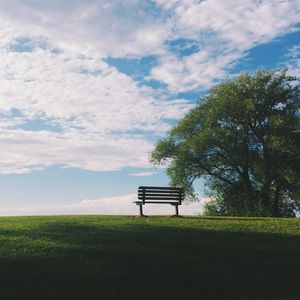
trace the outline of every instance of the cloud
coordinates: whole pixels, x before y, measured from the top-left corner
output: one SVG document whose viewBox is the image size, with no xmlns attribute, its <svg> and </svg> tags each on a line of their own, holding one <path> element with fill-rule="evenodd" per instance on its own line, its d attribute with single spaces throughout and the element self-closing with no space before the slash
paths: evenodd
<svg viewBox="0 0 300 300">
<path fill-rule="evenodd" d="M 158 172 L 138 172 L 140 173 L 135 173 L 127 174 L 130 176 L 143 177 L 147 176 L 151 176 L 157 173 Z"/>
<path fill-rule="evenodd" d="M 137 194 L 129 194 L 115 197 L 106 197 L 94 199 L 85 199 L 77 203 L 72 204 L 66 207 L 74 210 L 72 211 L 76 213 L 76 209 L 86 212 L 90 212 L 102 214 L 132 215 L 138 215 L 138 207 L 132 202 L 137 200 Z M 143 208 L 145 215 L 170 215 L 174 214 L 174 208 L 170 205 L 145 205 Z M 185 215 L 197 215 L 201 213 L 203 209 L 202 202 L 204 203 L 207 200 L 203 199 L 199 202 L 195 202 L 188 204 L 183 204 L 179 209 L 180 214 Z"/>
<path fill-rule="evenodd" d="M 200 1 L 196 0 L 184 0 L 180 1 L 168 0 L 143 1 L 133 0 L 125 1 L 117 0 L 112 3 L 106 1 L 84 0 L 69 1 L 47 0 L 41 1 L 19 0 L 8 1 L 0 0 L 0 17 L 18 31 L 23 31 L 26 37 L 32 35 L 45 37 L 65 49 L 79 53 L 91 54 L 101 57 L 141 57 L 149 55 L 157 55 L 162 63 L 153 69 L 152 77 L 167 84 L 173 93 L 196 89 L 208 88 L 214 81 L 225 77 L 233 63 L 243 57 L 247 51 L 256 45 L 267 42 L 273 39 L 296 29 L 296 25 L 299 21 L 300 13 L 300 1 L 287 0 L 279 1 L 272 0 L 256 1 L 242 0 L 237 2 L 232 0 L 225 1 L 219 0 Z M 172 56 L 166 42 L 186 37 L 199 45 L 199 52 L 187 58 Z"/>
<path fill-rule="evenodd" d="M 46 36 L 57 43 L 62 47 L 76 52 L 87 53 L 95 53 L 99 56 L 103 57 L 110 56 L 118 57 L 129 56 L 142 56 L 146 54 L 161 54 L 164 50 L 163 42 L 167 37 L 169 33 L 167 29 L 161 24 L 160 19 L 156 17 L 156 13 L 151 2 L 131 0 L 125 1 L 117 0 L 110 3 L 106 1 L 82 0 L 78 0 L 74 1 L 70 0 L 45 0 L 41 1 L 19 0 L 10 1 L 0 0 L 0 17 L 8 22 L 13 23 L 18 30 L 25 30 L 29 33 Z"/>
<path fill-rule="evenodd" d="M 161 60 L 162 62 L 159 66 L 155 67 L 151 70 L 151 76 L 155 79 L 166 83 L 170 92 L 175 93 L 204 90 L 209 87 L 222 78 L 225 78 L 228 74 L 226 70 L 230 68 L 241 55 L 241 54 L 234 51 L 229 51 L 225 49 L 220 54 L 220 49 L 216 50 L 207 46 L 205 50 L 202 50 L 189 56 L 179 58 L 173 55 L 166 56 Z"/>
<path fill-rule="evenodd" d="M 165 55 L 161 60 L 161 64 L 153 68 L 151 73 L 152 77 L 167 84 L 170 92 L 177 93 L 208 88 L 218 80 L 226 78 L 230 72 L 231 67 L 253 47 L 259 44 L 266 43 L 273 39 L 292 31 L 300 29 L 296 27 L 300 19 L 300 1 L 276 1 L 272 0 L 258 1 L 243 0 L 239 1 L 232 1 L 212 0 L 208 1 L 186 0 L 180 1 L 156 0 L 157 4 L 170 13 L 169 27 L 173 29 L 173 38 L 183 37 L 190 40 L 194 40 L 199 46 L 199 51 L 189 56 Z"/>
<path fill-rule="evenodd" d="M 124 167 L 149 167 L 147 157 L 153 146 L 154 137 L 161 135 L 170 128 L 168 120 L 181 118 L 191 106 L 186 100 L 176 100 L 158 99 L 151 88 L 137 86 L 131 78 L 96 57 L 87 56 L 60 48 L 44 39 L 32 36 L 18 45 L 22 35 L 9 27 L 2 27 L 0 38 L 10 31 L 12 36 L 0 45 L 0 97 L 1 101 L 0 112 L 0 139 L 2 159 L 0 163 L 0 173 L 23 173 L 57 164 L 97 171 L 118 170 Z"/>
<path fill-rule="evenodd" d="M 0 0 L 0 132 L 1 153 L 0 173 L 22 173 L 57 164 L 67 167 L 77 167 L 94 171 L 117 170 L 126 167 L 148 167 L 147 157 L 157 139 L 166 133 L 173 121 L 181 118 L 193 105 L 183 99 L 175 99 L 177 93 L 202 90 L 228 75 L 232 66 L 245 55 L 251 47 L 271 40 L 295 29 L 300 13 L 299 1 L 227 1 L 215 0 L 205 1 L 187 0 L 125 1 L 117 0 L 113 2 L 89 0 L 48 0 L 42 1 L 20 0 Z M 127 58 L 141 58 L 150 55 L 157 57 L 157 64 L 146 79 L 154 79 L 167 85 L 168 90 L 150 88 L 121 73 L 103 59 L 109 56 Z M 186 50 L 192 44 L 198 47 L 184 56 L 168 46 L 171 41 L 186 40 Z"/>
<path fill-rule="evenodd" d="M 25 173 L 33 170 L 37 170 L 44 167 L 58 164 L 68 167 L 74 167 L 96 171 L 102 171 L 121 170 L 124 166 L 133 167 L 143 167 L 148 166 L 147 158 L 147 154 L 152 149 L 152 145 L 143 138 L 139 139 L 133 136 L 122 137 L 112 136 L 108 137 L 81 133 L 75 131 L 66 133 L 54 133 L 47 131 L 43 131 L 33 132 L 21 130 L 8 131 L 2 130 L 0 133 L 0 154 L 2 158 L 0 164 L 0 169 L 1 173 Z"/>
<path fill-rule="evenodd" d="M 231 0 L 225 2 L 220 0 L 199 1 L 195 0 L 172 1 L 171 6 L 169 0 L 156 0 L 156 3 L 172 13 L 170 20 L 178 35 L 185 35 L 185 37 L 199 37 L 199 35 L 204 34 L 202 37 L 211 43 L 217 38 L 217 44 L 222 40 L 230 43 L 232 47 L 244 50 L 254 45 L 252 44 L 265 42 L 277 36 L 288 32 L 295 29 L 295 25 L 299 22 L 300 5 L 299 1 L 292 1 L 288 0 L 278 1 L 271 0 L 257 1 L 242 0 L 238 2 Z"/>
<path fill-rule="evenodd" d="M 299 44 L 292 47 L 288 50 L 288 52 L 285 57 L 284 65 L 289 68 L 288 73 L 289 71 L 289 74 L 300 77 L 300 44 Z"/>
<path fill-rule="evenodd" d="M 78 202 L 68 205 L 63 206 L 43 205 L 39 206 L 13 207 L 2 209 L 0 209 L 0 215 L 3 216 L 32 215 L 60 215 L 73 214 L 77 215 L 81 214 L 104 215 L 139 215 L 139 210 L 137 205 L 133 202 L 137 200 L 137 194 L 128 194 L 126 195 L 122 195 L 110 197 L 101 197 L 93 199 L 84 199 Z M 200 215 L 203 211 L 203 204 L 210 199 L 202 198 L 199 202 L 183 203 L 179 208 L 179 213 L 182 215 Z M 146 215 L 174 215 L 175 211 L 174 207 L 170 205 L 160 205 L 162 204 L 152 205 L 147 205 L 143 206 L 143 210 Z"/>
<path fill-rule="evenodd" d="M 118 72 L 115 68 L 109 66 L 104 62 L 91 57 L 82 57 L 74 56 L 67 52 L 59 53 L 53 53 L 39 49 L 33 52 L 25 53 L 8 52 L 4 50 L 0 52 L 0 67 L 2 71 L 0 92 L 2 97 L 2 110 L 20 109 L 26 118 L 38 116 L 50 119 L 63 128 L 77 127 L 96 132 L 106 132 L 117 131 L 126 132 L 130 130 L 166 130 L 160 122 L 160 118 L 177 118 L 181 116 L 187 102 L 181 101 L 174 102 L 158 101 L 151 95 L 151 88 L 139 88 L 131 78 Z"/>
</svg>

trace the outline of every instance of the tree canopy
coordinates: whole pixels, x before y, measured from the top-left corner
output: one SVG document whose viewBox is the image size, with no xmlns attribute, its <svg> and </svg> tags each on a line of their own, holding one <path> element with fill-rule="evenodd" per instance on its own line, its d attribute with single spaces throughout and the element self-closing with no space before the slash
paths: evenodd
<svg viewBox="0 0 300 300">
<path fill-rule="evenodd" d="M 151 162 L 157 165 L 166 165 L 166 170 L 173 186 L 180 186 L 185 188 L 190 199 L 195 197 L 193 186 L 194 181 L 202 177 L 206 183 L 206 193 L 213 199 L 206 204 L 206 213 L 217 215 L 270 216 L 294 216 L 299 212 L 300 204 L 300 93 L 299 79 L 288 75 L 286 69 L 277 71 L 260 71 L 254 74 L 243 74 L 231 80 L 226 81 L 210 89 L 206 96 L 202 97 L 197 105 L 175 126 L 171 129 L 166 138 L 159 141 L 151 155 Z"/>
</svg>

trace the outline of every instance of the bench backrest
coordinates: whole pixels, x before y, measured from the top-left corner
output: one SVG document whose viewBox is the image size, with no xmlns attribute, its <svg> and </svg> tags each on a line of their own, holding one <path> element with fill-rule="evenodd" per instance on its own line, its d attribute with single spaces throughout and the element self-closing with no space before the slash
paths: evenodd
<svg viewBox="0 0 300 300">
<path fill-rule="evenodd" d="M 182 188 L 162 187 L 144 186 L 140 186 L 138 189 L 138 200 L 142 200 L 143 204 L 147 203 L 147 201 L 156 202 L 154 201 L 160 202 L 164 201 L 168 202 L 172 202 L 180 204 L 184 198 L 184 191 Z"/>
</svg>

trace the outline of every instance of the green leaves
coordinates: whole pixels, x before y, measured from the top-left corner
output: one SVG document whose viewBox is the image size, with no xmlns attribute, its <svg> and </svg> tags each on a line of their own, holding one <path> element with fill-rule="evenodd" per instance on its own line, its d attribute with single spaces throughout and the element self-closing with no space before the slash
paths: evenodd
<svg viewBox="0 0 300 300">
<path fill-rule="evenodd" d="M 210 205 L 220 205 L 219 210 L 225 214 L 244 215 L 283 215 L 287 211 L 292 212 L 284 206 L 296 202 L 290 197 L 300 189 L 299 179 L 300 175 L 300 122 L 299 118 L 300 102 L 299 83 L 298 79 L 287 75 L 285 70 L 278 71 L 260 71 L 253 75 L 245 74 L 216 86 L 209 90 L 208 94 L 200 100 L 198 105 L 187 114 L 169 133 L 165 140 L 158 142 L 150 160 L 155 164 L 167 164 L 167 173 L 171 179 L 172 184 L 185 187 L 190 195 L 194 197 L 192 184 L 194 180 L 203 176 L 208 179 L 207 184 L 209 192 L 217 202 Z"/>
</svg>

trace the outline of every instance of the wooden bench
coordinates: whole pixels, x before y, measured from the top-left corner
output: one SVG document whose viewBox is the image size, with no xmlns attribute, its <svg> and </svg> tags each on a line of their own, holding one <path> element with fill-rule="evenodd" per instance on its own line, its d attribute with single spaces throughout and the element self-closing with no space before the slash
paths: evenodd
<svg viewBox="0 0 300 300">
<path fill-rule="evenodd" d="M 139 201 L 135 201 L 133 202 L 139 205 L 140 212 L 140 216 L 144 216 L 143 211 L 143 205 L 148 204 L 169 204 L 173 206 L 175 206 L 175 215 L 178 216 L 178 205 L 181 205 L 184 198 L 184 191 L 182 188 L 162 187 L 144 186 L 140 186 L 138 189 L 138 197 Z"/>
</svg>

